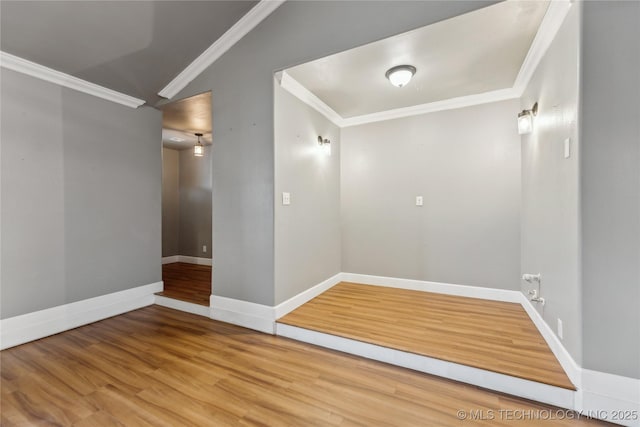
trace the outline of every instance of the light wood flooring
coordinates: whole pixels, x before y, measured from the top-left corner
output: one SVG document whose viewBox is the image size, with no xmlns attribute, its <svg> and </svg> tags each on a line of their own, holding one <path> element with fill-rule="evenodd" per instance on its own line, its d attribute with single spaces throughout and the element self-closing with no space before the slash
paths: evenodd
<svg viewBox="0 0 640 427">
<path fill-rule="evenodd" d="M 493 426 L 507 425 L 528 426 L 575 426 L 598 425 L 595 421 L 557 416 L 557 409 L 448 380 L 274 336 L 264 334 L 159 306 L 152 306 L 0 352 L 1 425 L 5 427 L 22 425 L 99 426 L 226 426 L 249 425 L 272 426 Z M 459 420 L 458 411 L 473 412 L 493 420 Z M 555 414 L 550 421 L 539 421 L 534 414 Z M 524 421 L 508 420 L 524 413 L 534 417 Z"/>
<path fill-rule="evenodd" d="M 164 283 L 164 291 L 157 294 L 167 297 L 201 305 L 210 306 L 209 302 L 212 288 L 211 284 L 212 276 L 212 266 L 198 265 L 178 262 L 178 263 L 163 264 L 162 269 L 162 276 Z"/>
<path fill-rule="evenodd" d="M 518 304 L 375 286 L 342 282 L 282 318 L 277 322 L 448 361 L 574 390 L 574 386 L 523 308 Z"/>
</svg>

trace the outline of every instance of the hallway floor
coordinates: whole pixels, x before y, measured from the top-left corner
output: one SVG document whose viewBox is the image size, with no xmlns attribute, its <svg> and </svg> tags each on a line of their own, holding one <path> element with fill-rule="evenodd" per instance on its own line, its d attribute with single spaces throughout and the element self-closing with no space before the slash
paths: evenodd
<svg viewBox="0 0 640 427">
<path fill-rule="evenodd" d="M 164 291 L 156 294 L 170 298 L 206 306 L 209 306 L 210 302 L 212 273 L 212 267 L 210 266 L 191 264 L 178 262 L 178 263 L 163 264 L 162 269 L 162 278 L 164 282 Z"/>
</svg>

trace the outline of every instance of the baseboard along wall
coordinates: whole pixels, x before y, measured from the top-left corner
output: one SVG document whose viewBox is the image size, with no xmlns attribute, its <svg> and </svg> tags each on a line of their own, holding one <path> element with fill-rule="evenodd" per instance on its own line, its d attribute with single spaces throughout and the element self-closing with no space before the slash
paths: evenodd
<svg viewBox="0 0 640 427">
<path fill-rule="evenodd" d="M 155 299 L 155 293 L 163 291 L 163 282 L 158 282 L 129 289 L 80 301 L 62 305 L 26 314 L 0 320 L 0 350 L 12 347 L 72 329 L 84 325 L 111 317 L 153 304 Z"/>
<path fill-rule="evenodd" d="M 212 266 L 212 258 L 204 258 L 188 256 L 180 255 L 173 255 L 175 256 L 163 257 L 162 260 L 162 265 L 167 264 L 179 262 L 199 265 L 203 265 Z"/>
</svg>

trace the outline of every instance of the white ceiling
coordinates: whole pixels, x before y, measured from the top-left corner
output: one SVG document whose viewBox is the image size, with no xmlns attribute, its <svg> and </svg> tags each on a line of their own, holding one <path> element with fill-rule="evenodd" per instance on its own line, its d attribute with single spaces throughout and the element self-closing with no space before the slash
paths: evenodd
<svg viewBox="0 0 640 427">
<path fill-rule="evenodd" d="M 324 102 L 343 118 L 349 118 L 384 111 L 488 92 L 512 87 L 546 11 L 549 1 L 517 1 L 511 0 L 500 3 L 463 15 L 360 47 L 288 69 L 287 73 Z M 409 84 L 402 88 L 393 87 L 385 77 L 386 70 L 400 64 L 408 64 L 417 67 L 417 73 Z"/>
</svg>

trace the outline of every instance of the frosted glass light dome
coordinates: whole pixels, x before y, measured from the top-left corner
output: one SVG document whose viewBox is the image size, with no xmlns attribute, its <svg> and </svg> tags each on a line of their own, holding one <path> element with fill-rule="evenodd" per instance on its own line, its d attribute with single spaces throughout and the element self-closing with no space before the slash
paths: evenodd
<svg viewBox="0 0 640 427">
<path fill-rule="evenodd" d="M 416 72 L 416 68 L 410 65 L 399 65 L 401 66 L 396 66 L 388 70 L 385 75 L 387 77 L 391 84 L 397 87 L 402 87 L 409 83 L 411 79 Z"/>
</svg>

